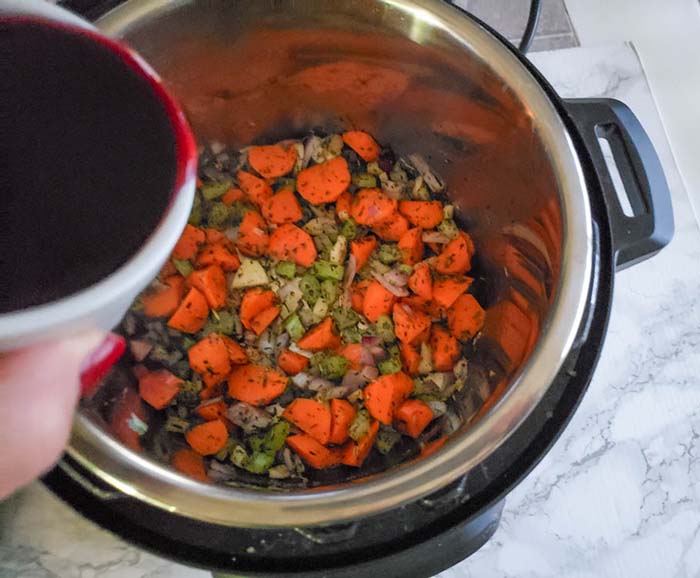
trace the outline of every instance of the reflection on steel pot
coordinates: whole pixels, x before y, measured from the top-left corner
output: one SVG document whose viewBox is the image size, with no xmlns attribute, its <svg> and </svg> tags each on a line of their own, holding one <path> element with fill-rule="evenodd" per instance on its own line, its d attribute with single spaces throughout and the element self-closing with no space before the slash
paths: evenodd
<svg viewBox="0 0 700 578">
<path fill-rule="evenodd" d="M 399 156 L 420 155 L 446 184 L 477 245 L 481 272 L 476 291 L 489 309 L 461 401 L 466 424 L 439 450 L 389 471 L 346 482 L 332 477 L 315 489 L 260 492 L 234 480 L 229 487 L 209 486 L 183 477 L 114 441 L 92 410 L 79 414 L 64 462 L 45 479 L 49 486 L 88 516 L 141 545 L 192 564 L 253 576 L 430 576 L 470 554 L 494 532 L 505 494 L 540 458 L 564 426 L 589 382 L 602 343 L 611 299 L 613 270 L 650 256 L 669 242 L 673 227 L 669 195 L 654 150 L 633 115 L 620 103 L 602 100 L 561 102 L 533 68 L 486 26 L 439 0 L 350 0 L 200 1 L 130 0 L 101 17 L 97 24 L 109 33 L 125 38 L 151 63 L 183 105 L 198 137 L 237 146 L 303 134 L 312 128 L 362 127 L 394 147 Z M 598 145 L 599 136 L 609 140 L 635 215 L 624 216 Z"/>
</svg>

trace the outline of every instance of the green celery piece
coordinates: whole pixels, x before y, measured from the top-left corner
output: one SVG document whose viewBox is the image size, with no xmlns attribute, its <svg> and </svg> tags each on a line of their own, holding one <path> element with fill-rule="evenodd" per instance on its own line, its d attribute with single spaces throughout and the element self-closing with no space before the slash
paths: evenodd
<svg viewBox="0 0 700 578">
<path fill-rule="evenodd" d="M 298 315 L 295 313 L 290 316 L 284 321 L 284 325 L 285 329 L 288 333 L 293 341 L 297 341 L 305 334 L 305 329 Z"/>
<path fill-rule="evenodd" d="M 276 269 L 275 269 L 278 275 L 285 278 L 290 279 L 294 278 L 296 271 L 296 264 L 292 261 L 282 261 L 277 264 Z"/>
<path fill-rule="evenodd" d="M 173 264 L 179 273 L 184 277 L 186 277 L 194 271 L 194 267 L 192 265 L 189 260 L 184 259 L 182 260 L 173 258 L 172 261 Z"/>
<path fill-rule="evenodd" d="M 216 199 L 224 195 L 232 186 L 231 181 L 223 181 L 221 182 L 217 182 L 205 183 L 201 188 L 201 193 L 204 198 L 211 201 Z"/>
<path fill-rule="evenodd" d="M 330 279 L 331 280 L 342 281 L 344 274 L 344 267 L 341 265 L 332 263 L 328 261 L 319 260 L 314 263 L 312 270 L 316 277 L 322 280 Z"/>
<path fill-rule="evenodd" d="M 313 306 L 321 296 L 321 285 L 318 279 L 313 275 L 307 272 L 301 279 L 299 286 L 307 303 Z"/>
</svg>

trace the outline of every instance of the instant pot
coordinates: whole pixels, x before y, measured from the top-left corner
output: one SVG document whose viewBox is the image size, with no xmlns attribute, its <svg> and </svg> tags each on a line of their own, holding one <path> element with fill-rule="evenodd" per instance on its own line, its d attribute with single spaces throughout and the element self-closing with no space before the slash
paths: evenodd
<svg viewBox="0 0 700 578">
<path fill-rule="evenodd" d="M 156 70 L 183 107 L 200 142 L 217 140 L 233 147 L 304 134 L 313 129 L 362 128 L 392 146 L 399 155 L 418 154 L 443 178 L 478 249 L 476 294 L 487 309 L 486 323 L 470 357 L 470 381 L 461 396 L 464 424 L 441 449 L 429 456 L 350 480 L 329 478 L 312 488 L 274 492 L 201 484 L 125 447 L 109 434 L 100 414 L 87 406 L 79 411 L 65 457 L 43 480 L 55 493 L 87 517 L 129 541 L 164 556 L 224 574 L 279 577 L 429 577 L 465 558 L 485 543 L 497 528 L 506 495 L 536 464 L 563 430 L 589 384 L 605 338 L 615 271 L 652 256 L 670 241 L 674 227 L 669 192 L 652 144 L 633 115 L 621 102 L 599 99 L 562 101 L 532 65 L 496 32 L 459 9 L 438 0 L 142 0 L 94 2 L 74 0 L 63 4 L 95 20 L 96 26 L 132 45 Z M 608 143 L 625 191 L 617 191 L 600 141 Z"/>
</svg>

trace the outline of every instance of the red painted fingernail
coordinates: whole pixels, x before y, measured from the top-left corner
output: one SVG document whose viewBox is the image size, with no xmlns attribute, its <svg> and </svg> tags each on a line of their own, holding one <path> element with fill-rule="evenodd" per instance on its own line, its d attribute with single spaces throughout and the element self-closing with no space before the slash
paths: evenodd
<svg viewBox="0 0 700 578">
<path fill-rule="evenodd" d="M 98 347 L 84 360 L 80 374 L 81 388 L 81 395 L 85 396 L 90 394 L 124 353 L 126 348 L 126 342 L 124 337 L 113 333 L 109 333 Z"/>
</svg>

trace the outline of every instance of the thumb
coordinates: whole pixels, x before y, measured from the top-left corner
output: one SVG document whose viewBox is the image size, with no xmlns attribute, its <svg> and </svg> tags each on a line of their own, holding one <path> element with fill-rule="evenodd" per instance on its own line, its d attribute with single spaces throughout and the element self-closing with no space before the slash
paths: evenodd
<svg viewBox="0 0 700 578">
<path fill-rule="evenodd" d="M 16 351 L 0 354 L 0 448 L 0 500 L 44 472 L 60 457 L 69 435 L 75 407 L 79 396 L 81 370 L 92 352 L 104 350 L 105 332 L 94 330 L 63 340 L 37 344 Z"/>
</svg>

